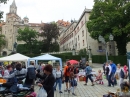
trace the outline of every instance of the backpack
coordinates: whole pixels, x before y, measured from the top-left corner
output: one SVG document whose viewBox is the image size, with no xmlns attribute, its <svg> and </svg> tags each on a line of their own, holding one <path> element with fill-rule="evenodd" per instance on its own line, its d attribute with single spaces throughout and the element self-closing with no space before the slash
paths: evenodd
<svg viewBox="0 0 130 97">
<path fill-rule="evenodd" d="M 106 75 L 110 74 L 109 73 L 109 67 L 106 67 L 105 72 Z"/>
<path fill-rule="evenodd" d="M 125 74 L 121 68 L 120 74 L 121 78 L 125 78 Z"/>
<path fill-rule="evenodd" d="M 36 75 L 35 68 L 31 67 L 33 68 L 28 68 L 27 74 L 30 80 L 31 79 L 35 79 L 36 77 Z"/>
</svg>

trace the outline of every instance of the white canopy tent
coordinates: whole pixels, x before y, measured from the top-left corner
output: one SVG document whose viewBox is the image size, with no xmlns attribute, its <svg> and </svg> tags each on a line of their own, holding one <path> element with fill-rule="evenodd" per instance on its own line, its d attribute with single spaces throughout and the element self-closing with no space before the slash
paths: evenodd
<svg viewBox="0 0 130 97">
<path fill-rule="evenodd" d="M 14 62 L 19 61 L 24 61 L 27 67 L 27 62 L 29 58 L 29 57 L 23 55 L 19 53 L 17 53 L 9 56 L 8 56 L 0 58 L 0 62 L 9 61 L 16 61 Z"/>
<path fill-rule="evenodd" d="M 43 55 L 31 58 L 28 59 L 28 65 L 30 65 L 30 61 L 33 60 L 34 61 L 35 59 L 37 65 L 38 61 L 39 60 L 46 60 L 50 61 L 51 60 L 55 60 L 59 61 L 60 65 L 60 69 L 62 69 L 62 59 L 48 54 L 44 54 L 46 55 Z"/>
</svg>

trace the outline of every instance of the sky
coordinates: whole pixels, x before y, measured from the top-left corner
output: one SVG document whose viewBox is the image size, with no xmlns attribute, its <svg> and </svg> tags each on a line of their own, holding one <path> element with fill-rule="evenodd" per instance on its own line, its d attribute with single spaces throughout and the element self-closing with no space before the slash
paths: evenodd
<svg viewBox="0 0 130 97">
<path fill-rule="evenodd" d="M 41 23 L 41 21 L 45 23 L 55 21 L 64 19 L 62 20 L 66 21 L 71 21 L 71 19 L 73 19 L 78 20 L 83 12 L 85 8 L 85 7 L 89 9 L 92 9 L 94 3 L 93 0 L 15 0 L 17 8 L 17 14 L 23 19 L 26 15 L 29 19 L 29 22 L 32 23 Z M 10 12 L 9 11 L 9 8 L 13 1 L 14 0 L 10 0 L 6 3 L 8 4 L 1 4 L 0 7 L 0 11 L 4 11 L 3 19 L 5 22 L 6 13 Z"/>
</svg>

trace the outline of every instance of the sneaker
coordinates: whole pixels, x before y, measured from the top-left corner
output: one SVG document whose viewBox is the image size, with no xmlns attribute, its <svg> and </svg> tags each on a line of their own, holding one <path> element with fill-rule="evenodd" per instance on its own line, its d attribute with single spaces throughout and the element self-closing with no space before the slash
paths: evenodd
<svg viewBox="0 0 130 97">
<path fill-rule="evenodd" d="M 101 82 L 102 85 L 104 85 L 104 82 Z"/>
<path fill-rule="evenodd" d="M 72 93 L 72 95 L 77 96 L 75 93 Z"/>
<path fill-rule="evenodd" d="M 67 89 L 63 91 L 65 92 L 69 91 L 67 90 Z"/>
<path fill-rule="evenodd" d="M 63 93 L 61 90 L 59 93 Z"/>
<path fill-rule="evenodd" d="M 94 86 L 94 84 L 90 85 L 93 86 Z"/>
</svg>

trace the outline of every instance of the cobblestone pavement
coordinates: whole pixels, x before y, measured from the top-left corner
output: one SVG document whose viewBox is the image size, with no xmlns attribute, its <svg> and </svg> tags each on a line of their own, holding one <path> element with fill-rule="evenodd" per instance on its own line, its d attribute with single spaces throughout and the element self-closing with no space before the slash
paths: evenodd
<svg viewBox="0 0 130 97">
<path fill-rule="evenodd" d="M 119 89 L 119 85 L 118 85 L 114 87 L 108 87 L 107 84 L 108 86 L 107 81 L 106 79 L 103 79 L 104 85 L 95 84 L 95 86 L 91 86 L 90 80 L 88 81 L 88 85 L 86 86 L 84 86 L 85 81 L 84 83 L 84 81 L 80 81 L 79 80 L 78 85 L 75 92 L 77 96 L 75 97 L 103 97 L 103 94 L 107 94 L 109 90 L 110 91 L 116 92 L 117 89 Z M 65 88 L 65 83 L 64 85 L 63 83 L 62 88 L 63 93 L 61 95 L 58 91 L 58 85 L 57 87 L 57 91 L 54 92 L 54 94 L 55 96 L 53 97 L 74 97 L 71 92 L 70 95 L 68 92 L 64 92 Z M 97 64 L 92 64 L 97 66 L 93 66 L 93 70 L 97 72 L 100 68 L 102 71 L 102 65 L 100 64 L 95 65 Z M 36 92 L 38 93 L 38 87 L 34 87 L 36 88 Z"/>
</svg>

